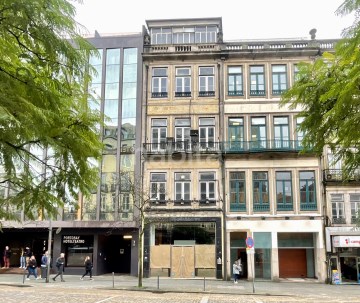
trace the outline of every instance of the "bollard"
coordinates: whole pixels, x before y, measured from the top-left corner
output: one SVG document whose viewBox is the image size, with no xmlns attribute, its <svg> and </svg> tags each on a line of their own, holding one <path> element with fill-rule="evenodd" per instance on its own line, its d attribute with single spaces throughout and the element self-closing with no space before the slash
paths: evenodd
<svg viewBox="0 0 360 303">
<path fill-rule="evenodd" d="M 25 277 L 26 271 L 24 269 L 23 274 L 23 285 L 25 282 Z"/>
<path fill-rule="evenodd" d="M 157 277 L 157 289 L 159 289 L 159 274 Z"/>
<path fill-rule="evenodd" d="M 115 287 L 114 274 L 114 272 L 112 272 L 112 276 L 113 288 Z"/>
<path fill-rule="evenodd" d="M 203 290 L 204 292 L 206 288 L 205 281 L 206 281 L 204 276 Z"/>
</svg>

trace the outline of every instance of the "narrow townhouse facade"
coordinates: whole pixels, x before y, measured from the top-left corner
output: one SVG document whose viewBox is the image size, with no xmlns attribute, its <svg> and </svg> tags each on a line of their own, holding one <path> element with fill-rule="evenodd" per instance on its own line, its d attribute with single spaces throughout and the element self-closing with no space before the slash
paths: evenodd
<svg viewBox="0 0 360 303">
<path fill-rule="evenodd" d="M 106 35 L 101 35 L 95 31 L 95 36 L 87 37 L 88 41 L 98 50 L 99 54 L 88 59 L 96 70 L 89 88 L 96 100 L 89 100 L 91 107 L 106 115 L 103 126 L 99 127 L 99 134 L 104 144 L 102 161 L 91 163 L 98 168 L 100 181 L 97 187 L 93 191 L 90 198 L 86 198 L 80 195 L 78 201 L 59 210 L 58 218 L 49 221 L 45 216 L 41 216 L 35 221 L 30 221 L 22 213 L 18 213 L 20 222 L 3 222 L 3 233 L 0 239 L 0 248 L 9 245 L 12 251 L 11 266 L 19 266 L 21 248 L 29 247 L 36 257 L 39 265 L 43 253 L 48 249 L 48 241 L 51 241 L 53 261 L 61 252 L 65 253 L 65 265 L 67 274 L 79 274 L 83 272 L 84 260 L 86 256 L 90 256 L 94 265 L 94 275 L 114 272 L 137 275 L 137 260 L 138 228 L 131 195 L 124 179 L 140 172 L 140 153 L 139 149 L 141 137 L 140 113 L 141 109 L 141 91 L 142 75 L 141 54 L 143 47 L 143 34 L 139 33 L 130 33 Z M 0 194 L 6 196 L 11 194 L 11 190 L 2 186 Z M 39 157 L 46 158 L 46 150 L 37 150 Z"/>
<path fill-rule="evenodd" d="M 325 282 L 326 270 L 321 160 L 311 152 L 300 153 L 303 134 L 296 130 L 302 119 L 296 116 L 300 109 L 279 106 L 281 93 L 290 87 L 296 79 L 297 64 L 302 61 L 313 61 L 321 52 L 333 50 L 334 40 L 319 41 L 315 38 L 295 40 L 224 42 L 221 18 L 148 20 L 144 41 L 143 64 L 144 83 L 143 98 L 143 186 L 149 188 L 152 204 L 147 213 L 149 224 L 145 234 L 145 272 L 147 276 L 160 275 L 175 277 L 209 276 L 227 279 L 232 276 L 232 263 L 240 257 L 243 265 L 242 279 L 313 278 Z M 247 248 L 246 240 L 250 236 L 255 244 L 252 249 Z M 199 234 L 206 234 L 206 240 Z"/>
<path fill-rule="evenodd" d="M 328 277 L 334 284 L 360 283 L 360 229 L 357 224 L 357 216 L 360 209 L 360 170 L 356 170 L 351 176 L 346 177 L 342 166 L 342 161 L 334 161 L 334 157 L 329 148 L 324 148 L 324 156 L 322 160 L 324 190 L 324 198 L 326 202 L 326 208 L 325 212 L 326 220 L 325 228 Z"/>
</svg>

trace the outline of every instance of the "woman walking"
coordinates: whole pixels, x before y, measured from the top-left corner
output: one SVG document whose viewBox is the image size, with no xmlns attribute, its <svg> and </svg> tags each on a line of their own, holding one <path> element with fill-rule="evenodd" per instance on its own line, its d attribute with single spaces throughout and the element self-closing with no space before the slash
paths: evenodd
<svg viewBox="0 0 360 303">
<path fill-rule="evenodd" d="M 80 279 L 80 280 L 84 280 L 83 279 L 87 274 L 89 274 L 90 278 L 90 280 L 93 280 L 92 275 L 92 271 L 93 265 L 91 261 L 90 256 L 87 256 L 85 259 L 84 263 L 85 267 L 85 272 L 81 278 Z"/>
</svg>

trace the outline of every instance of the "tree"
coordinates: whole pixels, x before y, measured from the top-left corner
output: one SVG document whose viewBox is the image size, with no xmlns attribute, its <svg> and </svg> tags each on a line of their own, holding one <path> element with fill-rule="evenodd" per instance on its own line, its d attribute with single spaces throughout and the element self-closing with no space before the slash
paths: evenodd
<svg viewBox="0 0 360 303">
<path fill-rule="evenodd" d="M 27 218 L 32 219 L 37 217 L 39 211 L 54 217 L 63 203 L 77 197 L 79 191 L 86 195 L 97 184 L 98 172 L 90 163 L 90 159 L 99 159 L 102 147 L 96 128 L 100 120 L 99 113 L 91 111 L 87 103 L 91 97 L 87 91 L 87 84 L 91 79 L 89 73 L 93 70 L 88 63 L 88 56 L 97 52 L 80 34 L 80 28 L 74 20 L 75 10 L 74 6 L 66 0 L 2 0 L 0 6 L 0 218 L 9 219 L 16 219 L 15 212 L 23 209 Z M 10 195 L 4 195 L 5 187 L 10 189 Z"/>
<path fill-rule="evenodd" d="M 330 147 L 336 161 L 342 159 L 344 172 L 346 177 L 351 176 L 360 166 L 360 52 L 358 47 L 360 40 L 360 24 L 359 20 L 360 6 L 360 0 L 347 0 L 337 9 L 336 14 L 343 15 L 354 12 L 357 17 L 353 25 L 344 31 L 344 38 L 336 45 L 334 53 L 325 53 L 312 63 L 302 63 L 298 66 L 300 71 L 296 82 L 282 97 L 282 105 L 289 104 L 291 108 L 300 108 L 299 116 L 305 118 L 299 129 L 305 133 L 303 143 L 306 149 L 311 149 L 321 155 L 325 146 Z"/>
</svg>

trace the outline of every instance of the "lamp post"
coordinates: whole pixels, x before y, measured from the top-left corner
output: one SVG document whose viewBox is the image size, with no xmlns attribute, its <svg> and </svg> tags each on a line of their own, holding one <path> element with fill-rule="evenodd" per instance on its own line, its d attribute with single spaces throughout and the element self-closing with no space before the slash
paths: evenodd
<svg viewBox="0 0 360 303">
<path fill-rule="evenodd" d="M 53 220 L 49 219 L 49 226 L 48 231 L 49 229 L 48 236 L 48 249 L 47 247 L 48 252 L 47 265 L 46 271 L 47 271 L 46 279 L 46 283 L 49 283 L 50 273 L 51 256 L 51 252 L 52 234 L 52 221 Z"/>
</svg>

